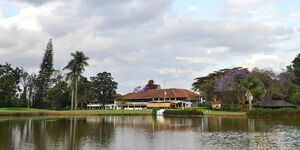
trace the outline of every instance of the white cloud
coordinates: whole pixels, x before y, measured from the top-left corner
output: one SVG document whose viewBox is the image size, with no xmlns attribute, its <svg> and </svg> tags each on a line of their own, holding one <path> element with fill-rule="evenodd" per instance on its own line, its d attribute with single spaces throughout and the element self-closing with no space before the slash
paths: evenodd
<svg viewBox="0 0 300 150">
<path fill-rule="evenodd" d="M 201 10 L 199 7 L 191 6 L 190 7 L 189 5 L 188 10 L 192 12 L 197 12 Z"/>
<path fill-rule="evenodd" d="M 246 60 L 243 64 L 238 64 L 238 66 L 248 67 L 246 68 L 252 69 L 256 67 L 263 69 L 272 69 L 276 71 L 281 71 L 281 69 L 285 69 L 287 62 L 279 57 L 279 56 L 269 54 L 265 54 L 261 53 L 262 54 L 257 54 L 253 55 L 250 59 Z"/>
<path fill-rule="evenodd" d="M 54 64 L 56 68 L 63 68 L 71 58 L 70 53 L 76 50 L 83 51 L 89 58 L 90 66 L 86 68 L 85 76 L 93 76 L 102 71 L 109 71 L 119 83 L 119 91 L 123 93 L 131 91 L 134 87 L 146 83 L 150 78 L 161 82 L 168 79 L 169 87 L 189 88 L 194 78 L 212 71 L 211 69 L 231 66 L 241 57 L 257 53 L 263 53 L 246 61 L 245 65 L 252 66 L 264 64 L 264 58 L 273 62 L 279 62 L 271 56 L 273 52 L 278 50 L 276 44 L 285 42 L 291 39 L 295 33 L 293 28 L 280 24 L 271 23 L 267 24 L 253 21 L 235 20 L 205 20 L 192 15 L 192 12 L 189 16 L 172 14 L 170 10 L 173 0 L 150 1 L 130 0 L 115 0 L 111 1 L 103 0 L 96 1 L 90 0 L 68 0 L 64 1 L 52 0 L 41 1 L 15 0 L 18 5 L 22 3 L 22 8 L 16 16 L 0 19 L 0 63 L 8 62 L 18 66 L 23 66 L 32 70 L 38 70 L 45 47 L 49 38 L 53 38 L 54 50 Z M 240 1 L 231 1 L 237 5 L 248 7 L 248 5 L 260 4 L 260 2 L 246 0 L 242 5 Z M 199 10 L 195 6 L 191 6 L 190 10 Z M 276 65 L 271 67 L 276 69 Z"/>
</svg>

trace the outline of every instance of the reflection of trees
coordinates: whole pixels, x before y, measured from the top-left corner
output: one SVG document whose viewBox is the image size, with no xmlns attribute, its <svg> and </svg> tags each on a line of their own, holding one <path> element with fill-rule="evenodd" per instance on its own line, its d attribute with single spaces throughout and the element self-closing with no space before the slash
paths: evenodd
<svg viewBox="0 0 300 150">
<path fill-rule="evenodd" d="M 0 121 L 0 149 L 25 149 L 47 150 L 58 149 L 79 149 L 83 146 L 87 146 L 92 148 L 101 147 L 101 148 L 106 147 L 109 145 L 113 137 L 114 131 L 114 127 L 113 123 L 109 122 L 104 117 L 100 117 L 93 121 L 87 121 L 87 118 L 79 118 L 47 120 L 33 120 L 29 118 L 25 120 L 14 120 Z"/>
<path fill-rule="evenodd" d="M 282 120 L 275 120 L 235 118 L 214 117 L 174 118 L 175 117 L 165 118 L 157 118 L 150 116 L 104 116 L 106 117 L 60 118 L 50 118 L 42 119 L 32 118 L 8 120 L 0 119 L 0 150 L 5 149 L 20 149 L 25 150 L 29 149 L 40 150 L 64 149 L 69 150 L 86 148 L 95 149 L 107 149 L 112 147 L 111 143 L 120 144 L 113 142 L 117 127 L 120 131 L 126 133 L 123 135 L 134 134 L 133 130 L 143 131 L 143 135 L 150 140 L 160 138 L 156 133 L 165 132 L 166 134 L 174 132 L 191 132 L 196 133 L 200 143 L 214 145 L 218 145 L 221 147 L 225 145 L 243 149 L 246 146 L 260 148 L 268 147 L 271 143 L 268 141 L 275 141 L 275 143 L 279 143 L 284 140 L 285 136 L 277 136 L 294 132 L 299 133 L 300 127 L 300 122 L 296 120 L 280 121 Z M 282 131 L 288 128 L 296 129 L 291 131 Z M 292 139 L 300 138 L 295 135 Z M 195 138 L 192 134 L 190 138 Z M 289 142 L 293 144 L 294 142 Z"/>
</svg>

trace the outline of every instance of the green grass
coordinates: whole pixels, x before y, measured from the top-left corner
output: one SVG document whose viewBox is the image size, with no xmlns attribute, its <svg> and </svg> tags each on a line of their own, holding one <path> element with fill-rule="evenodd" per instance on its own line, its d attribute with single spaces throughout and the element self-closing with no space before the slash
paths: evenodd
<svg viewBox="0 0 300 150">
<path fill-rule="evenodd" d="M 9 113 L 43 113 L 41 112 L 47 113 L 72 114 L 151 114 L 152 111 L 150 110 L 71 110 L 61 111 L 49 110 L 41 109 L 23 108 L 0 108 L 0 114 Z"/>
<path fill-rule="evenodd" d="M 126 114 L 151 114 L 152 112 L 152 110 L 144 110 L 146 109 L 140 110 L 71 110 L 59 111 L 42 109 L 24 108 L 0 108 L 0 114 L 11 113 L 43 113 L 41 112 L 48 113 L 53 113 L 58 114 L 56 113 L 65 114 L 109 114 L 116 115 L 121 114 L 119 115 Z M 204 109 L 196 109 L 201 111 L 205 114 L 212 115 L 243 115 L 246 113 L 244 112 L 233 112 L 223 111 L 219 111 Z"/>
<path fill-rule="evenodd" d="M 55 112 L 55 111 L 43 109 L 39 109 L 27 108 L 0 108 L 0 113 L 32 113 L 47 112 Z"/>
<path fill-rule="evenodd" d="M 222 111 L 211 110 L 205 109 L 197 109 L 203 112 L 204 114 L 213 115 L 244 115 L 247 113 L 243 112 L 236 112 Z"/>
</svg>

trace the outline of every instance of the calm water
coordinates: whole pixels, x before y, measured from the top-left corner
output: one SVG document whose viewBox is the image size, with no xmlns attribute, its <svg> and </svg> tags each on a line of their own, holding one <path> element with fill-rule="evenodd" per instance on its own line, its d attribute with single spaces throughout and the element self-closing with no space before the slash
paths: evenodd
<svg viewBox="0 0 300 150">
<path fill-rule="evenodd" d="M 300 120 L 273 120 L 253 119 L 233 118 L 211 117 L 185 118 L 154 118 L 151 116 L 106 116 L 104 117 L 80 117 L 66 118 L 52 117 L 40 118 L 36 117 L 20 118 L 0 118 L 0 150 L 12 149 L 29 150 L 52 150 L 56 149 L 69 150 L 77 150 L 81 149 L 85 150 L 102 149 L 131 150 L 153 150 L 180 149 L 184 150 L 195 149 L 266 149 L 300 149 Z"/>
</svg>

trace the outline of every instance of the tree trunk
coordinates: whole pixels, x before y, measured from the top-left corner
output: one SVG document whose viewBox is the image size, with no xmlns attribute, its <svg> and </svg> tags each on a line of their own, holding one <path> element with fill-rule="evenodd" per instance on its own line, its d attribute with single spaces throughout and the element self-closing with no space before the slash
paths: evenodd
<svg viewBox="0 0 300 150">
<path fill-rule="evenodd" d="M 74 106 L 73 108 L 74 104 L 73 106 L 74 102 L 74 83 L 72 87 L 71 100 L 71 110 L 73 110 Z"/>
<path fill-rule="evenodd" d="M 75 110 L 79 109 L 78 108 L 78 97 L 77 93 L 78 87 L 78 77 L 76 77 L 75 80 Z"/>
<path fill-rule="evenodd" d="M 251 92 L 249 92 L 247 93 L 249 104 L 249 111 L 253 110 L 252 109 L 252 100 L 253 98 Z"/>
</svg>

